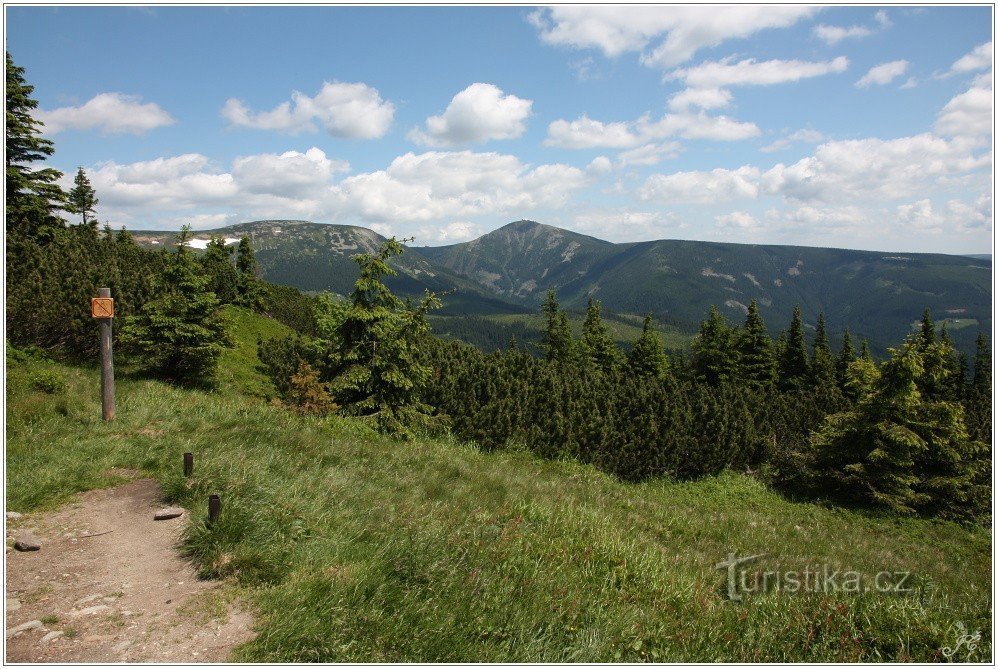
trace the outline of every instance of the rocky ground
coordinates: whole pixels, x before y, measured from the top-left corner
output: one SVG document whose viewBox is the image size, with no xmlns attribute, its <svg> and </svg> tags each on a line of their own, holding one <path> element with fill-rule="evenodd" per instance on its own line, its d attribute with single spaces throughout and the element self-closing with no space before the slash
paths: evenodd
<svg viewBox="0 0 998 669">
<path fill-rule="evenodd" d="M 164 506 L 160 489 L 154 481 L 140 478 L 117 488 L 86 492 L 55 512 L 7 516 L 6 629 L 6 662 L 225 662 L 232 647 L 252 638 L 252 617 L 237 602 L 225 584 L 197 580 L 194 569 L 177 550 L 178 533 L 187 519 L 182 515 L 158 521 L 153 518 Z M 13 545 L 20 539 L 28 549 L 34 539 L 40 546 L 40 550 L 16 550 Z"/>
</svg>

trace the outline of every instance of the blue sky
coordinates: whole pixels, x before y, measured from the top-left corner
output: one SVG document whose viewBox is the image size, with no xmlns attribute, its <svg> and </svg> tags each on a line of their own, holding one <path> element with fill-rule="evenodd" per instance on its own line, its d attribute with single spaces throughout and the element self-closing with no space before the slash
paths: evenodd
<svg viewBox="0 0 998 669">
<path fill-rule="evenodd" d="M 97 215 L 115 227 L 174 229 L 187 222 L 200 229 L 264 218 L 294 218 L 361 225 L 430 245 L 468 240 L 513 220 L 528 218 L 616 241 L 674 238 L 895 250 L 989 253 L 992 234 L 992 9 L 988 7 L 557 7 L 549 8 L 7 7 L 7 48 L 35 87 L 47 133 L 57 144 L 53 163 L 70 177 L 78 165 L 87 169 L 102 201 Z"/>
</svg>

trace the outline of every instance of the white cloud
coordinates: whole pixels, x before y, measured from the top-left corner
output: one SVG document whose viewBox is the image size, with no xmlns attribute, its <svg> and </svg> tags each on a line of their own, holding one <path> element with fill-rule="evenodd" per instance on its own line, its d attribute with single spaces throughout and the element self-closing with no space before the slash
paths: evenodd
<svg viewBox="0 0 998 669">
<path fill-rule="evenodd" d="M 751 58 L 735 62 L 730 57 L 717 61 L 708 61 L 689 68 L 679 68 L 669 73 L 668 78 L 684 80 L 687 86 L 697 88 L 714 88 L 741 85 L 768 85 L 798 81 L 807 78 L 843 72 L 848 68 L 849 62 L 846 57 L 841 56 L 829 61 L 770 60 L 761 62 Z"/>
<path fill-rule="evenodd" d="M 677 142 L 664 142 L 647 144 L 637 148 L 622 152 L 618 155 L 618 164 L 622 167 L 655 165 L 664 160 L 677 158 L 682 150 L 682 146 Z"/>
<path fill-rule="evenodd" d="M 259 218 L 296 218 L 329 222 L 340 220 L 392 226 L 409 222 L 466 221 L 477 215 L 516 215 L 539 208 L 551 210 L 565 206 L 576 192 L 595 183 L 611 166 L 606 156 L 595 159 L 585 170 L 559 163 L 532 166 L 521 162 L 517 157 L 498 153 L 448 152 L 407 153 L 394 159 L 386 169 L 343 177 L 346 163 L 329 158 L 317 147 L 301 153 L 262 154 L 237 158 L 227 171 L 200 154 L 190 154 L 130 164 L 102 163 L 87 170 L 101 199 L 103 213 L 115 226 L 125 223 L 132 227 L 150 227 L 150 223 L 184 221 L 189 215 L 234 217 L 244 221 Z M 458 234 L 455 226 L 447 234 Z"/>
<path fill-rule="evenodd" d="M 37 119 L 44 123 L 44 131 L 46 135 L 53 135 L 66 130 L 85 130 L 98 129 L 103 134 L 141 134 L 156 128 L 171 125 L 176 122 L 172 116 L 155 103 L 142 103 L 139 96 L 116 93 L 100 93 L 82 105 L 62 107 L 52 110 L 40 110 L 36 113 Z"/>
<path fill-rule="evenodd" d="M 950 71 L 954 73 L 966 72 L 985 69 L 991 69 L 993 62 L 993 43 L 989 42 L 976 47 L 969 53 L 962 57 L 953 64 Z"/>
<path fill-rule="evenodd" d="M 765 171 L 756 166 L 746 165 L 736 169 L 717 168 L 711 171 L 695 171 L 650 175 L 635 193 L 643 201 L 709 203 L 740 199 L 752 200 L 767 196 L 782 196 L 785 200 L 806 203 L 832 203 L 844 200 L 873 203 L 910 197 L 934 188 L 945 188 L 949 182 L 962 185 L 961 178 L 990 165 L 990 155 L 974 155 L 971 143 L 961 139 L 949 140 L 928 134 L 891 140 L 871 139 L 828 142 L 818 147 L 814 154 L 788 166 L 780 163 Z"/>
<path fill-rule="evenodd" d="M 763 152 L 773 152 L 785 149 L 797 142 L 804 143 L 815 144 L 823 141 L 826 139 L 823 133 L 810 129 L 802 129 L 787 135 L 760 149 Z"/>
<path fill-rule="evenodd" d="M 885 29 L 893 26 L 893 23 L 885 10 L 878 10 L 874 16 L 876 21 L 880 27 Z"/>
<path fill-rule="evenodd" d="M 700 49 L 719 45 L 726 40 L 747 37 L 765 29 L 788 27 L 817 12 L 818 8 L 795 6 L 728 6 L 721 9 L 707 6 L 570 6 L 566 5 L 542 9 L 530 14 L 529 21 L 538 29 L 542 42 L 579 49 L 594 48 L 601 50 L 605 56 L 615 57 L 627 52 L 644 51 L 641 61 L 648 66 L 664 68 L 674 66 L 691 58 Z"/>
<path fill-rule="evenodd" d="M 239 184 L 241 190 L 256 194 L 269 194 L 281 197 L 291 197 L 306 196 L 327 185 L 334 174 L 349 171 L 348 162 L 328 159 L 324 152 L 314 147 L 303 153 L 291 151 L 280 154 L 261 154 L 236 158 L 233 163 L 232 175 Z"/>
<path fill-rule="evenodd" d="M 935 123 L 936 131 L 946 136 L 975 138 L 980 141 L 992 140 L 993 124 L 993 91 L 989 88 L 974 87 L 951 99 L 940 112 Z"/>
<path fill-rule="evenodd" d="M 425 129 L 413 129 L 408 136 L 415 143 L 437 147 L 448 147 L 483 142 L 494 139 L 510 139 L 519 137 L 525 132 L 525 122 L 531 113 L 532 102 L 504 92 L 492 84 L 474 83 L 455 95 L 442 115 L 427 117 Z"/>
<path fill-rule="evenodd" d="M 434 244 L 452 244 L 471 240 L 482 235 L 483 231 L 478 225 L 467 221 L 456 221 L 440 226 L 423 226 L 417 229 L 414 235 L 415 239 L 414 243 L 418 245 Z"/>
<path fill-rule="evenodd" d="M 868 87 L 872 85 L 886 85 L 898 77 L 902 76 L 907 70 L 909 63 L 905 60 L 898 60 L 880 64 L 871 68 L 863 77 L 856 82 L 856 86 L 862 88 Z"/>
<path fill-rule="evenodd" d="M 394 118 L 395 106 L 390 102 L 384 101 L 377 90 L 363 83 L 324 82 L 320 91 L 313 98 L 298 91 L 292 92 L 292 102 L 283 102 L 270 111 L 253 112 L 240 100 L 232 98 L 227 101 L 221 112 L 222 116 L 234 126 L 296 134 L 300 132 L 316 132 L 316 121 L 334 138 L 371 139 L 383 137 L 388 131 Z"/>
<path fill-rule="evenodd" d="M 544 145 L 568 149 L 605 148 L 628 149 L 669 137 L 680 137 L 686 139 L 705 139 L 717 141 L 737 141 L 757 136 L 762 132 L 754 123 L 738 121 L 725 116 L 710 116 L 702 111 L 698 113 L 687 112 L 666 114 L 654 121 L 646 114 L 635 121 L 606 123 L 590 119 L 585 115 L 571 122 L 561 119 L 550 123 Z"/>
<path fill-rule="evenodd" d="M 675 111 L 682 111 L 694 107 L 705 109 L 712 109 L 725 107 L 731 102 L 732 96 L 729 91 L 719 88 L 687 88 L 672 96 L 668 103 L 669 107 Z"/>
<path fill-rule="evenodd" d="M 903 84 L 898 88 L 904 90 L 915 88 L 918 84 L 918 80 L 914 77 L 909 77 L 904 84 Z"/>
<path fill-rule="evenodd" d="M 597 207 L 588 207 L 573 214 L 570 222 L 565 226 L 577 231 L 612 241 L 630 242 L 661 239 L 670 231 L 688 227 L 676 213 L 663 211 L 640 211 L 628 209 Z"/>
<path fill-rule="evenodd" d="M 866 37 L 874 33 L 872 30 L 864 26 L 856 25 L 847 27 L 833 26 L 821 24 L 817 26 L 813 29 L 813 34 L 824 42 L 829 45 L 834 45 L 845 39 Z"/>
<path fill-rule="evenodd" d="M 760 222 L 753 216 L 747 212 L 739 211 L 735 211 L 728 214 L 715 216 L 715 226 L 724 229 L 749 230 L 755 229 L 760 227 Z"/>
</svg>

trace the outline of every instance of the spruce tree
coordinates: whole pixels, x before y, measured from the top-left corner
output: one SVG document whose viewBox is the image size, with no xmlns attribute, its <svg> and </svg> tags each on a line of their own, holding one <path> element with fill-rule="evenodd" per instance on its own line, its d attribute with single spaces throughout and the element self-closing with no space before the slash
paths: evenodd
<svg viewBox="0 0 998 669">
<path fill-rule="evenodd" d="M 200 260 L 204 272 L 209 280 L 209 288 L 223 304 L 233 304 L 239 299 L 240 277 L 233 265 L 232 248 L 226 246 L 224 239 L 215 238 L 208 243 L 205 253 Z"/>
<path fill-rule="evenodd" d="M 560 309 L 554 291 L 548 291 L 542 310 L 545 317 L 546 326 L 541 346 L 547 360 L 552 362 L 567 363 L 573 360 L 575 347 L 566 313 Z"/>
<path fill-rule="evenodd" d="M 238 273 L 238 303 L 249 308 L 258 309 L 262 307 L 263 290 L 258 277 L 259 267 L 249 237 L 244 235 L 239 243 L 236 254 L 236 269 Z"/>
<path fill-rule="evenodd" d="M 795 306 L 784 353 L 779 362 L 780 386 L 785 389 L 799 388 L 810 375 L 810 366 L 803 324 L 802 313 L 799 306 Z"/>
<path fill-rule="evenodd" d="M 583 327 L 583 331 L 580 343 L 580 347 L 587 360 L 597 368 L 605 372 L 612 372 L 619 368 L 624 361 L 624 357 L 611 336 L 607 327 L 601 320 L 601 306 L 600 302 L 590 297 L 588 301 L 587 312 Z"/>
<path fill-rule="evenodd" d="M 715 306 L 711 306 L 707 319 L 702 322 L 698 334 L 692 344 L 694 374 L 699 380 L 715 386 L 736 376 L 738 369 L 738 353 L 734 332 Z"/>
<path fill-rule="evenodd" d="M 756 300 L 751 300 L 744 328 L 737 336 L 737 343 L 739 355 L 739 377 L 749 386 L 756 389 L 768 387 L 774 382 L 776 375 L 776 362 L 773 350 L 773 344 L 759 311 Z"/>
<path fill-rule="evenodd" d="M 627 368 L 629 373 L 639 377 L 648 377 L 661 380 L 669 376 L 669 364 L 661 340 L 652 327 L 652 320 L 650 315 L 646 315 L 641 336 L 635 343 L 628 356 Z"/>
<path fill-rule="evenodd" d="M 992 388 L 991 352 L 989 343 L 984 333 L 980 331 L 976 340 L 976 351 L 974 361 L 974 373 L 966 401 L 968 429 L 974 438 L 986 444 L 992 444 L 992 407 L 993 403 Z"/>
<path fill-rule="evenodd" d="M 9 53 L 6 53 L 6 115 L 5 128 L 6 150 L 6 228 L 8 232 L 21 232 L 33 236 L 45 229 L 63 227 L 63 222 L 56 212 L 64 206 L 66 196 L 57 182 L 62 175 L 58 170 L 51 168 L 32 169 L 33 164 L 43 161 L 54 152 L 54 144 L 41 136 L 42 123 L 34 119 L 31 114 L 39 104 L 30 96 L 35 88 L 26 82 L 24 69 L 15 65 Z"/>
<path fill-rule="evenodd" d="M 209 287 L 209 279 L 201 271 L 188 244 L 190 228 L 184 227 L 178 239 L 177 251 L 171 255 L 161 276 L 158 297 L 144 305 L 138 315 L 127 318 L 121 332 L 121 339 L 128 349 L 136 353 L 135 361 L 148 371 L 174 383 L 198 386 L 214 386 L 218 361 L 223 349 L 232 345 L 218 310 L 220 303 Z"/>
<path fill-rule="evenodd" d="M 835 361 L 834 361 L 827 332 L 823 313 L 819 313 L 813 345 L 811 368 L 812 383 L 818 388 L 827 388 L 835 385 L 836 381 Z"/>
<path fill-rule="evenodd" d="M 846 378 L 846 373 L 850 364 L 858 358 L 852 342 L 852 338 L 850 330 L 846 328 L 843 333 L 843 339 L 841 349 L 836 361 L 836 371 L 840 385 L 844 385 Z"/>
<path fill-rule="evenodd" d="M 350 298 L 350 308 L 339 327 L 337 347 L 329 363 L 332 373 L 329 389 L 344 413 L 363 417 L 381 431 L 402 438 L 413 438 L 415 430 L 433 428 L 432 409 L 421 402 L 421 393 L 433 370 L 421 361 L 421 349 L 429 328 L 425 315 L 429 310 L 440 307 L 440 301 L 429 291 L 416 308 L 394 295 L 381 278 L 385 276 L 396 276 L 397 272 L 388 264 L 390 259 L 404 252 L 403 243 L 393 237 L 385 242 L 376 254 L 359 254 L 353 257 L 361 269 Z"/>
<path fill-rule="evenodd" d="M 79 166 L 74 182 L 74 186 L 68 194 L 66 210 L 74 214 L 80 215 L 84 226 L 90 225 L 96 230 L 97 222 L 95 216 L 96 207 L 99 201 L 93 188 L 83 168 Z M 92 216 L 88 222 L 88 214 Z"/>
</svg>

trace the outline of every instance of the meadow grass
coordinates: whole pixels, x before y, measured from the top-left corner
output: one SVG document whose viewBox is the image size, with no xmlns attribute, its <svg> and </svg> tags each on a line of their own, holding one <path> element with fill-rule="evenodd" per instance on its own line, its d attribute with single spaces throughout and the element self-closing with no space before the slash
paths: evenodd
<svg viewBox="0 0 998 669">
<path fill-rule="evenodd" d="M 36 360 L 7 361 L 7 509 L 22 511 L 54 507 L 78 491 L 116 484 L 122 469 L 137 469 L 161 481 L 170 501 L 193 510 L 183 546 L 204 578 L 229 578 L 237 596 L 247 598 L 257 615 L 258 637 L 237 649 L 235 659 L 249 661 L 483 661 L 528 662 L 603 661 L 929 661 L 945 659 L 941 649 L 957 645 L 958 623 L 984 636 L 974 651 L 963 646 L 952 659 L 984 661 L 991 659 L 991 532 L 935 521 L 890 518 L 786 500 L 748 476 L 732 473 L 696 482 L 626 484 L 578 463 L 541 460 L 520 451 L 487 453 L 449 439 L 394 443 L 345 418 L 302 418 L 251 395 L 266 384 L 240 355 L 230 355 L 223 366 L 223 389 L 214 393 L 176 389 L 155 381 L 124 378 L 118 385 L 118 418 L 113 424 L 101 424 L 97 371 Z M 714 567 L 729 553 L 766 555 L 751 568 L 777 571 L 828 566 L 871 576 L 882 570 L 911 572 L 909 593 L 775 592 L 747 594 L 741 603 L 727 600 L 724 573 Z M 222 494 L 222 519 L 211 527 L 204 522 L 207 495 Z M 191 486 L 181 477 L 184 451 L 195 452 L 195 472 Z M 32 383 L 32 379 L 54 376 L 64 383 Z"/>
</svg>

